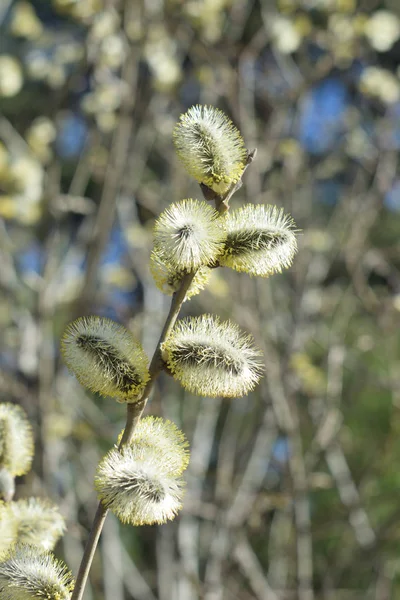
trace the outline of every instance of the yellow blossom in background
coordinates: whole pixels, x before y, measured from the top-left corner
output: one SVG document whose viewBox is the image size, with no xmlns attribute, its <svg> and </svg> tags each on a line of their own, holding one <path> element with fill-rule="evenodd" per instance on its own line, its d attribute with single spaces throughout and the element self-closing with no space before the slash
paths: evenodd
<svg viewBox="0 0 400 600">
<path fill-rule="evenodd" d="M 202 38 L 208 43 L 214 43 L 219 40 L 223 32 L 223 28 L 226 18 L 226 9 L 232 4 L 232 0 L 188 0 L 183 3 L 183 10 L 188 17 L 193 27 L 198 30 Z"/>
<path fill-rule="evenodd" d="M 10 30 L 14 35 L 33 40 L 39 37 L 43 31 L 43 24 L 37 16 L 33 7 L 29 2 L 23 0 L 16 3 L 13 9 L 11 19 Z"/>
<path fill-rule="evenodd" d="M 348 43 L 353 41 L 355 37 L 355 32 L 353 22 L 348 16 L 341 14 L 337 14 L 330 15 L 328 22 L 328 27 L 337 40 L 342 43 Z"/>
<path fill-rule="evenodd" d="M 150 28 L 147 34 L 147 40 L 144 47 L 144 55 L 154 78 L 154 82 L 156 87 L 161 90 L 168 90 L 174 87 L 181 79 L 181 68 L 177 59 L 176 54 L 177 44 L 168 34 L 164 26 L 158 23 Z"/>
<path fill-rule="evenodd" d="M 58 507 L 46 499 L 30 497 L 32 498 L 18 500 L 9 504 L 9 518 L 15 521 L 17 528 L 17 538 L 18 542 L 35 546 L 44 550 L 52 550 L 66 528 L 64 519 L 60 513 Z"/>
<path fill-rule="evenodd" d="M 117 31 L 120 25 L 120 19 L 118 13 L 114 10 L 109 9 L 99 12 L 94 18 L 90 31 L 90 38 L 98 42 L 106 39 Z"/>
<path fill-rule="evenodd" d="M 4 55 L 0 55 L 0 97 L 11 97 L 16 95 L 21 90 L 23 83 L 23 74 L 21 65 L 17 59 L 10 55 L 2 54 Z"/>
<path fill-rule="evenodd" d="M 356 6 L 357 0 L 334 0 L 334 7 L 338 10 L 345 13 L 351 13 L 355 11 L 356 10 Z"/>
<path fill-rule="evenodd" d="M 299 47 L 301 43 L 302 37 L 300 33 L 291 19 L 280 16 L 271 17 L 269 25 L 273 42 L 277 49 L 284 54 L 289 54 L 295 52 Z"/>
<path fill-rule="evenodd" d="M 33 434 L 32 429 L 25 412 L 19 405 L 3 402 L 0 405 L 0 468 L 4 468 L 13 476 L 20 476 L 26 474 L 30 470 L 32 461 L 34 446 Z"/>
<path fill-rule="evenodd" d="M 33 152 L 42 162 L 46 162 L 52 158 L 52 152 L 50 146 L 55 139 L 56 135 L 56 130 L 55 126 L 51 120 L 45 117 L 37 117 L 32 123 L 26 133 L 26 140 Z"/>
<path fill-rule="evenodd" d="M 98 57 L 99 65 L 111 68 L 112 69 L 118 69 L 123 62 L 126 56 L 126 45 L 123 36 L 120 34 L 113 34 L 115 35 L 110 35 L 104 39 L 100 45 Z"/>
<path fill-rule="evenodd" d="M 0 171 L 0 216 L 7 218 L 13 218 L 25 224 L 30 224 L 35 222 L 40 216 L 41 212 L 40 203 L 42 199 L 44 180 L 44 173 L 43 168 L 39 161 L 31 154 L 19 154 L 13 157 L 10 153 L 9 159 L 9 163 L 3 173 Z"/>
<path fill-rule="evenodd" d="M 326 392 L 326 375 L 322 369 L 313 364 L 309 356 L 304 353 L 294 353 L 291 358 L 290 364 L 300 381 L 303 391 L 310 396 L 320 396 Z"/>
<path fill-rule="evenodd" d="M 368 95 L 369 95 L 379 98 L 384 104 L 391 104 L 397 102 L 400 98 L 400 80 L 394 76 L 391 72 L 382 68 L 372 66 L 364 69 L 361 76 L 359 85 L 361 90 Z"/>
<path fill-rule="evenodd" d="M 112 112 L 100 112 L 95 115 L 95 118 L 98 129 L 104 133 L 108 133 L 112 131 L 116 126 L 118 121 L 118 117 L 116 113 Z"/>
<path fill-rule="evenodd" d="M 60 12 L 68 14 L 77 19 L 87 24 L 91 22 L 98 12 L 101 12 L 104 7 L 104 0 L 53 0 L 53 3 Z"/>
<path fill-rule="evenodd" d="M 371 15 L 365 25 L 365 34 L 373 48 L 380 52 L 387 52 L 400 37 L 400 19 L 394 14 L 385 10 L 378 10 Z"/>
<path fill-rule="evenodd" d="M 309 228 L 302 237 L 302 246 L 305 248 L 309 248 L 313 251 L 319 253 L 327 252 L 332 249 L 334 245 L 334 241 L 333 237 L 331 233 L 325 229 Z"/>
<path fill-rule="evenodd" d="M 104 266 L 101 273 L 102 279 L 105 285 L 111 285 L 123 290 L 130 290 L 134 288 L 137 284 L 137 280 L 131 269 L 126 268 L 121 265 L 110 264 Z"/>
</svg>

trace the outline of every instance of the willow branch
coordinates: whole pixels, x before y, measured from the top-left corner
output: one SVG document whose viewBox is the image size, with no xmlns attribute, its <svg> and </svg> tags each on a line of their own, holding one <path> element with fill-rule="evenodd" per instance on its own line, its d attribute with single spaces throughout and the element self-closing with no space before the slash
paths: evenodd
<svg viewBox="0 0 400 600">
<path fill-rule="evenodd" d="M 187 291 L 195 276 L 195 272 L 185 275 L 181 282 L 180 286 L 173 296 L 169 313 L 167 317 L 149 367 L 150 378 L 144 389 L 141 399 L 133 403 L 127 403 L 127 418 L 124 432 L 119 446 L 119 450 L 125 445 L 130 443 L 131 439 L 152 391 L 156 380 L 163 367 L 160 349 L 161 345 L 168 336 L 173 328 L 178 316 Z M 98 506 L 85 548 L 72 595 L 70 600 L 81 600 L 83 595 L 89 573 L 97 546 L 104 524 L 108 511 L 100 501 Z"/>
</svg>

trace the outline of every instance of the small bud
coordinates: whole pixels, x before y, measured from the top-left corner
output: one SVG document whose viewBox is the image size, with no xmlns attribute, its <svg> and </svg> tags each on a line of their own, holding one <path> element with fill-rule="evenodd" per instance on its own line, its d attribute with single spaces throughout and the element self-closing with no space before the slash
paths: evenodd
<svg viewBox="0 0 400 600">
<path fill-rule="evenodd" d="M 181 507 L 184 483 L 180 477 L 175 477 L 165 469 L 163 457 L 158 448 L 138 448 L 130 446 L 124 446 L 121 450 L 113 449 L 103 458 L 98 467 L 95 479 L 95 487 L 101 502 L 117 516 L 121 522 L 136 525 L 163 523 L 174 518 Z"/>
<path fill-rule="evenodd" d="M 11 502 L 9 506 L 10 517 L 15 520 L 18 530 L 17 538 L 19 543 L 42 547 L 43 550 L 52 550 L 59 539 L 65 530 L 65 522 L 59 511 L 58 507 L 43 499 L 33 498 L 19 500 L 15 502 Z"/>
<path fill-rule="evenodd" d="M 246 204 L 238 210 L 228 213 L 225 218 L 225 223 L 228 236 L 223 256 L 219 260 L 221 266 L 229 267 L 240 272 L 245 272 L 251 275 L 266 277 L 290 266 L 297 249 L 297 245 L 294 222 L 290 216 L 284 214 L 282 210 L 272 206 Z"/>
<path fill-rule="evenodd" d="M 0 468 L 4 469 L 13 477 L 24 475 L 30 470 L 31 466 L 34 448 L 33 433 L 25 412 L 21 407 L 10 403 L 0 403 Z"/>
<path fill-rule="evenodd" d="M 222 111 L 213 107 L 196 105 L 190 108 L 185 114 L 181 115 L 180 120 L 176 126 L 173 134 L 176 150 L 188 173 L 201 183 L 212 189 L 220 195 L 226 193 L 232 185 L 240 179 L 243 173 L 247 158 L 247 152 L 242 138 L 239 131 Z"/>
<path fill-rule="evenodd" d="M 202 266 L 212 265 L 223 250 L 226 237 L 224 229 L 224 220 L 220 218 L 219 213 L 204 201 L 186 199 L 171 205 L 160 215 L 155 224 L 154 231 L 154 251 L 165 263 L 173 268 L 190 272 Z"/>
<path fill-rule="evenodd" d="M 45 551 L 40 551 L 36 548 L 31 546 L 17 544 L 5 557 L 0 564 L 0 582 L 1 600 L 28 600 L 36 598 L 43 598 L 43 600 L 69 600 L 74 584 L 71 574 L 63 562 L 56 559 L 52 553 Z"/>
<path fill-rule="evenodd" d="M 126 328 L 109 319 L 94 316 L 80 318 L 69 324 L 64 333 L 62 340 L 62 350 L 65 361 L 69 369 L 74 373 L 81 384 L 94 392 L 113 397 L 119 401 L 134 402 L 143 390 L 149 376 L 147 366 L 148 360 L 141 346 Z"/>
<path fill-rule="evenodd" d="M 133 437 L 129 445 L 136 451 L 153 448 L 158 451 L 163 458 L 163 464 L 168 473 L 175 476 L 181 475 L 187 467 L 189 460 L 189 454 L 188 443 L 184 434 L 177 427 L 173 422 L 152 416 L 141 418 L 135 429 Z M 122 438 L 123 430 L 118 439 L 118 444 Z"/>
<path fill-rule="evenodd" d="M 221 322 L 218 318 L 211 315 L 203 315 L 199 317 L 184 319 L 177 322 L 174 329 L 168 338 L 162 345 L 162 355 L 173 375 L 180 382 L 183 387 L 193 393 L 205 396 L 215 397 L 219 396 L 230 397 L 241 396 L 253 389 L 260 379 L 263 367 L 258 357 L 262 356 L 262 352 L 253 345 L 253 338 L 240 330 L 238 326 L 230 322 Z"/>
<path fill-rule="evenodd" d="M 174 268 L 164 261 L 153 251 L 150 257 L 150 271 L 157 287 L 160 291 L 167 295 L 172 295 L 178 290 L 183 278 L 188 272 Z M 187 292 L 186 291 L 185 301 L 197 294 L 206 286 L 211 276 L 212 271 L 207 267 L 200 267 L 197 271 Z"/>
</svg>

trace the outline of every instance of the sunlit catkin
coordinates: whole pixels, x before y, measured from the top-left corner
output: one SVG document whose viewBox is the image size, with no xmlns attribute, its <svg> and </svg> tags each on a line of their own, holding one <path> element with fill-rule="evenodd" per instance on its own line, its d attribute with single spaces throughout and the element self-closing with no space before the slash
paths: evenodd
<svg viewBox="0 0 400 600">
<path fill-rule="evenodd" d="M 224 221 L 216 210 L 204 201 L 186 199 L 171 205 L 160 215 L 155 224 L 154 231 L 154 251 L 167 264 L 176 269 L 191 271 L 195 270 L 202 266 L 213 265 L 223 249 L 226 238 L 224 227 Z"/>
<path fill-rule="evenodd" d="M 185 114 L 181 115 L 180 119 L 174 130 L 173 137 L 177 153 L 189 174 L 199 182 L 214 190 L 217 194 L 222 195 L 235 183 L 240 179 L 243 173 L 247 158 L 247 154 L 241 134 L 226 115 L 220 110 L 210 106 L 197 105 L 190 108 Z"/>
<path fill-rule="evenodd" d="M 109 319 L 93 316 L 80 318 L 68 325 L 64 333 L 61 347 L 67 367 L 72 371 L 83 386 L 102 395 L 114 397 L 119 401 L 134 402 L 142 391 L 149 377 L 147 366 L 148 360 L 141 346 L 126 328 Z"/>
<path fill-rule="evenodd" d="M 0 563 L 0 584 L 1 600 L 32 600 L 36 598 L 46 600 L 69 600 L 73 586 L 73 580 L 70 572 L 63 562 L 56 559 L 52 553 L 45 551 L 40 551 L 35 547 L 17 544 Z"/>
<path fill-rule="evenodd" d="M 65 522 L 57 506 L 45 499 L 37 498 L 32 498 L 26 499 L 22 499 L 15 502 L 11 502 L 9 506 L 10 518 L 14 520 L 17 526 L 17 538 L 18 542 L 39 547 L 45 550 L 52 550 L 59 539 L 65 530 Z"/>
<path fill-rule="evenodd" d="M 149 416 L 141 419 L 135 429 L 130 445 L 134 449 L 139 451 L 153 448 L 159 452 L 162 457 L 164 467 L 169 474 L 175 475 L 181 475 L 186 468 L 189 462 L 189 450 L 188 443 L 185 436 L 173 422 L 157 417 Z M 121 432 L 118 442 L 120 441 L 123 432 Z"/>
<path fill-rule="evenodd" d="M 186 389 L 196 394 L 214 397 L 219 396 L 230 397 L 241 396 L 253 389 L 260 379 L 263 369 L 260 359 L 262 352 L 254 346 L 252 337 L 242 332 L 238 326 L 230 322 L 221 322 L 218 318 L 211 315 L 203 315 L 199 317 L 191 317 L 178 321 L 169 337 L 162 345 L 162 355 L 172 374 L 181 384 Z"/>
<path fill-rule="evenodd" d="M 163 523 L 174 518 L 180 509 L 183 495 L 184 481 L 179 477 L 173 476 L 165 467 L 163 457 L 156 447 L 138 448 L 134 446 L 124 446 L 120 451 L 113 449 L 103 458 L 98 467 L 95 479 L 95 487 L 101 502 L 117 516 L 121 522 L 136 525 Z"/>
<path fill-rule="evenodd" d="M 0 469 L 5 469 L 12 477 L 24 475 L 30 470 L 31 466 L 34 447 L 33 435 L 31 427 L 24 411 L 21 407 L 10 403 L 0 403 Z"/>
<path fill-rule="evenodd" d="M 220 265 L 228 267 L 240 272 L 245 272 L 251 275 L 267 277 L 290 266 L 297 249 L 297 243 L 294 222 L 290 216 L 284 214 L 283 210 L 270 206 L 247 204 L 235 211 L 228 213 L 225 217 L 225 223 L 227 231 L 227 239 L 224 252 L 219 261 Z"/>
</svg>

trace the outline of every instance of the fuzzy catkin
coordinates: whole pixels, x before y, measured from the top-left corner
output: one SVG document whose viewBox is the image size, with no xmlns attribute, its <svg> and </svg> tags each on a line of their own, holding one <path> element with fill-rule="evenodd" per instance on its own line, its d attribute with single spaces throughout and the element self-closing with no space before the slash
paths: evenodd
<svg viewBox="0 0 400 600">
<path fill-rule="evenodd" d="M 31 600 L 38 598 L 45 600 L 69 600 L 73 586 L 73 580 L 70 572 L 64 563 L 56 559 L 52 553 L 44 551 L 40 551 L 35 547 L 17 544 L 0 563 L 0 582 L 1 600 Z"/>
<path fill-rule="evenodd" d="M 142 391 L 149 377 L 147 366 L 148 360 L 141 346 L 127 329 L 111 320 L 95 316 L 80 318 L 69 324 L 64 333 L 61 346 L 65 361 L 70 370 L 75 374 L 81 384 L 91 390 L 106 396 L 114 397 L 119 401 L 134 402 Z"/>
<path fill-rule="evenodd" d="M 224 222 L 217 211 L 204 201 L 200 201 L 192 199 L 185 199 L 170 206 L 160 215 L 155 224 L 154 231 L 154 253 L 166 264 L 172 269 L 191 272 L 205 266 L 213 265 L 223 250 L 226 237 Z"/>
<path fill-rule="evenodd" d="M 239 180 L 243 173 L 247 158 L 247 152 L 245 148 L 243 139 L 239 131 L 222 111 L 211 106 L 196 105 L 190 108 L 185 114 L 181 115 L 180 119 L 174 130 L 173 137 L 177 153 L 188 173 L 198 181 L 221 195 L 227 192 L 231 186 Z"/>
<path fill-rule="evenodd" d="M 57 542 L 64 532 L 66 528 L 64 519 L 60 513 L 58 507 L 46 499 L 30 497 L 32 498 L 18 500 L 9 504 L 9 517 L 15 521 L 18 532 L 17 537 L 19 542 L 30 545 L 39 547 L 45 550 L 52 550 Z"/>
<path fill-rule="evenodd" d="M 121 450 L 113 449 L 103 458 L 98 467 L 95 479 L 95 485 L 100 501 L 118 517 L 121 522 L 136 525 L 163 523 L 174 518 L 181 507 L 184 488 L 184 483 L 181 478 L 173 475 L 170 469 L 166 468 L 165 459 L 160 453 L 158 449 L 153 447 L 141 448 L 133 446 L 124 446 Z"/>
<path fill-rule="evenodd" d="M 258 382 L 263 371 L 263 366 L 260 360 L 262 352 L 254 346 L 253 338 L 241 331 L 239 327 L 229 321 L 223 322 L 212 315 L 203 315 L 199 317 L 191 317 L 178 321 L 167 340 L 162 345 L 162 355 L 172 374 L 181 384 L 184 388 L 196 394 L 213 397 L 219 396 L 230 397 L 241 396 L 253 389 Z"/>
<path fill-rule="evenodd" d="M 157 287 L 162 293 L 170 296 L 178 290 L 181 284 L 183 277 L 188 274 L 188 270 L 181 270 L 172 266 L 166 261 L 162 260 L 160 256 L 153 250 L 150 257 L 150 271 Z M 185 302 L 199 293 L 207 284 L 213 271 L 207 267 L 200 267 L 197 271 L 185 296 Z"/>
<path fill-rule="evenodd" d="M 275 206 L 247 204 L 235 211 L 230 212 L 224 217 L 227 234 L 227 239 L 223 254 L 219 260 L 220 265 L 255 276 L 267 277 L 290 266 L 297 249 L 295 226 L 293 219 Z"/>
<path fill-rule="evenodd" d="M 21 407 L 10 403 L 0 403 L 0 469 L 4 469 L 13 477 L 24 475 L 30 470 L 31 466 L 34 448 L 33 435 L 32 429 L 24 411 Z"/>
<path fill-rule="evenodd" d="M 163 458 L 163 463 L 164 467 L 170 474 L 175 476 L 180 475 L 187 468 L 189 461 L 189 448 L 188 442 L 185 436 L 173 422 L 159 417 L 148 416 L 141 418 L 135 429 L 133 436 L 129 444 L 137 453 L 144 452 L 148 449 L 157 451 Z M 118 439 L 120 443 L 123 433 L 122 431 Z"/>
</svg>

